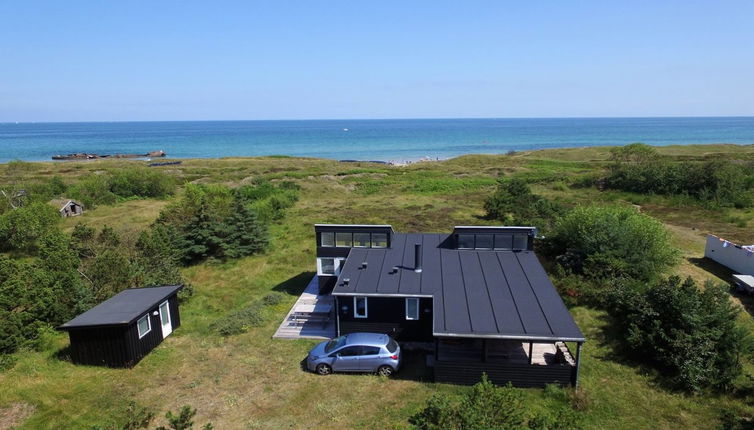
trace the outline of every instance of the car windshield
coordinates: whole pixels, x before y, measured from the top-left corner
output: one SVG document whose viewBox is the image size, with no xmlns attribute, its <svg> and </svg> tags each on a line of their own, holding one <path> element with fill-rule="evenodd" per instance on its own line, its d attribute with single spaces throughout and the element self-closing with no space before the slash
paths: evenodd
<svg viewBox="0 0 754 430">
<path fill-rule="evenodd" d="M 328 353 L 338 348 L 339 348 L 345 344 L 346 338 L 345 336 L 340 336 L 329 341 L 325 347 L 325 352 Z"/>
<path fill-rule="evenodd" d="M 396 340 L 390 339 L 386 347 L 387 347 L 388 351 L 392 353 L 393 353 L 397 350 L 398 346 L 397 342 L 394 341 Z"/>
</svg>

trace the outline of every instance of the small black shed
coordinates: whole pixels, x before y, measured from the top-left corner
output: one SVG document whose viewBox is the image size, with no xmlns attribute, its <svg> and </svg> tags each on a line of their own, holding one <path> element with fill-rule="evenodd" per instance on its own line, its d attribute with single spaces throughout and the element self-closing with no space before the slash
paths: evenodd
<svg viewBox="0 0 754 430">
<path fill-rule="evenodd" d="M 72 361 L 79 364 L 100 365 L 112 367 L 132 367 L 137 363 L 175 329 L 180 326 L 179 306 L 177 294 L 183 285 L 127 289 L 78 316 L 57 328 L 69 333 Z"/>
</svg>

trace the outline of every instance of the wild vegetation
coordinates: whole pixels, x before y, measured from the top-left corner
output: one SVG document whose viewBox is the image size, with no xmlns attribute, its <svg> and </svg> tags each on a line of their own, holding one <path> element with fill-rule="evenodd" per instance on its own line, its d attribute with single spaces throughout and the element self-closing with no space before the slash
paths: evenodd
<svg viewBox="0 0 754 430">
<path fill-rule="evenodd" d="M 61 217 L 53 206 L 38 201 L 34 193 L 30 195 L 32 202 L 7 211 L 0 216 L 0 251 L 11 251 L 15 259 L 0 255 L 0 331 L 5 334 L 0 340 L 0 353 L 11 353 L 23 345 L 35 342 L 43 330 L 59 325 L 79 313 L 125 289 L 153 285 L 169 285 L 186 284 L 180 295 L 185 299 L 193 293 L 193 287 L 185 281 L 180 271 L 181 264 L 189 265 L 208 258 L 237 258 L 265 250 L 268 243 L 267 223 L 280 218 L 282 211 L 296 200 L 296 187 L 279 188 L 265 182 L 233 189 L 220 185 L 206 186 L 188 185 L 183 196 L 165 209 L 153 225 L 138 233 L 120 234 L 106 224 L 99 229 L 83 223 L 77 224 L 68 235 L 59 229 Z M 162 186 L 146 185 L 144 178 L 169 183 L 176 182 L 162 174 L 147 174 L 138 169 L 131 172 L 121 169 L 109 176 L 111 189 L 122 194 L 165 196 L 157 192 Z M 257 210 L 266 211 L 263 221 L 257 214 Z M 83 187 L 90 182 L 86 178 L 77 185 Z"/>
<path fill-rule="evenodd" d="M 753 169 L 754 161 L 738 162 L 722 159 L 711 159 L 700 161 L 688 161 L 678 162 L 662 157 L 653 147 L 640 143 L 612 149 L 610 172 L 605 181 L 607 186 L 617 189 L 642 193 L 649 193 L 671 195 L 686 195 L 713 207 L 735 206 L 739 208 L 751 206 L 753 200 L 754 176 Z"/>
<path fill-rule="evenodd" d="M 93 274 L 90 257 L 82 257 L 74 233 L 77 223 L 93 228 L 94 243 L 107 225 L 121 241 L 114 249 L 130 260 L 141 252 L 155 267 L 144 272 L 175 271 L 195 290 L 191 299 L 181 305 L 182 326 L 132 370 L 108 369 L 73 365 L 64 358 L 67 337 L 42 324 L 34 340 L 24 339 L 14 353 L 0 356 L 0 416 L 16 428 L 121 428 L 128 420 L 130 399 L 155 414 L 150 426 L 170 426 L 162 411 L 179 411 L 185 403 L 196 407 L 196 425 L 211 422 L 218 428 L 411 428 L 410 418 L 423 412 L 434 395 L 446 396 L 451 410 L 473 392 L 473 388 L 431 383 L 423 357 L 410 356 L 395 380 L 366 375 L 335 375 L 325 378 L 302 372 L 299 362 L 316 341 L 280 341 L 270 337 L 314 272 L 314 222 L 390 223 L 399 231 L 449 231 L 452 226 L 488 223 L 485 200 L 496 192 L 499 178 L 523 180 L 531 193 L 568 210 L 578 206 L 623 207 L 661 221 L 673 248 L 680 249 L 674 264 L 655 280 L 637 282 L 622 292 L 638 299 L 637 321 L 655 321 L 642 310 L 690 306 L 701 313 L 719 314 L 710 302 L 729 297 L 738 313 L 729 315 L 739 330 L 754 331 L 751 299 L 723 291 L 705 300 L 690 292 L 663 300 L 649 300 L 648 291 L 671 275 L 692 276 L 701 295 L 706 280 L 725 281 L 724 273 L 700 260 L 706 231 L 743 243 L 754 243 L 754 211 L 749 207 L 709 204 L 689 194 L 643 193 L 604 186 L 614 164 L 608 147 L 524 152 L 495 156 L 468 156 L 437 163 L 420 163 L 407 167 L 292 158 L 189 160 L 161 172 L 179 184 L 173 194 L 163 198 L 139 197 L 118 198 L 113 204 L 102 204 L 79 217 L 54 221 L 54 236 L 67 240 L 47 249 L 46 232 L 17 242 L 25 245 L 0 250 L 18 294 L 36 278 L 49 281 L 51 293 L 75 276 L 83 292 L 91 291 L 90 284 L 77 270 L 62 271 L 59 276 L 34 275 L 26 265 L 42 269 L 63 258 L 51 250 L 66 248 L 65 258 L 79 258 L 78 270 Z M 644 324 L 634 330 L 636 343 L 618 342 L 624 332 L 611 315 L 621 315 L 611 309 L 614 281 L 558 266 L 556 258 L 539 253 L 588 340 L 583 349 L 580 391 L 530 389 L 513 391 L 524 400 L 527 420 L 568 410 L 581 428 L 744 428 L 754 415 L 753 363 L 746 345 L 725 350 L 737 354 L 742 374 L 719 387 L 700 378 L 702 388 L 689 394 L 666 359 L 683 351 L 683 342 L 697 342 L 700 354 L 722 347 L 730 329 L 716 323 L 721 317 L 661 322 L 656 329 Z M 161 228 L 160 213 L 181 202 L 192 186 L 238 188 L 269 183 L 281 196 L 289 191 L 299 198 L 275 216 L 265 215 L 260 198 L 249 204 L 266 223 L 269 245 L 262 251 L 238 258 L 209 256 L 188 263 L 180 259 L 161 267 L 172 253 L 171 235 Z M 0 190 L 24 190 L 30 195 L 9 200 L 26 205 L 47 202 L 29 184 L 52 188 L 52 181 L 70 187 L 97 173 L 133 168 L 138 162 L 105 160 L 96 162 L 46 163 L 12 163 L 0 166 Z M 666 163 L 703 163 L 715 158 L 741 167 L 754 160 L 754 146 L 721 145 L 655 148 Z M 264 302 L 261 323 L 245 324 L 239 334 L 219 336 L 213 325 L 256 303 Z M 641 352 L 645 339 L 666 339 L 668 348 Z M 719 375 L 716 365 L 699 360 L 702 375 Z M 557 215 L 539 243 L 543 245 L 556 229 Z M 688 323 L 687 337 L 669 327 Z M 97 242 L 94 252 L 98 255 L 109 248 Z M 3 214 L 12 210 L 3 196 Z"/>
</svg>

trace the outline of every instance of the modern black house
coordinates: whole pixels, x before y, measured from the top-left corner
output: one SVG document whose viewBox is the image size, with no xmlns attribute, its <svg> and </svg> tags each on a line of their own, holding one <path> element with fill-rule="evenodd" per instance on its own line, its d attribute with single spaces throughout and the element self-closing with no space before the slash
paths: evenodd
<svg viewBox="0 0 754 430">
<path fill-rule="evenodd" d="M 515 386 L 543 386 L 550 383 L 577 385 L 580 353 L 584 338 L 533 251 L 536 229 L 532 227 L 478 227 L 456 226 L 451 234 L 398 234 L 390 226 L 344 225 L 317 224 L 315 228 L 317 239 L 317 263 L 321 294 L 330 292 L 335 298 L 336 324 L 338 335 L 361 331 L 386 333 L 401 341 L 430 342 L 434 344 L 434 372 L 436 381 L 473 384 L 479 381 L 484 371 L 494 383 L 504 384 L 510 381 Z M 566 342 L 571 342 L 578 352 L 574 358 Z"/>
<path fill-rule="evenodd" d="M 69 332 L 72 361 L 77 364 L 100 365 L 111 367 L 132 367 L 167 337 L 172 331 L 180 326 L 179 306 L 177 294 L 183 285 L 126 289 L 57 328 Z"/>
</svg>

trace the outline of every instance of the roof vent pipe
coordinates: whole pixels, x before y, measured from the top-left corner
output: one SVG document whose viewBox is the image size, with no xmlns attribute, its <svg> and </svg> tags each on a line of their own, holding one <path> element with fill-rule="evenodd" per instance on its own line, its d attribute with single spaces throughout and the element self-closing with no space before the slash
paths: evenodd
<svg viewBox="0 0 754 430">
<path fill-rule="evenodd" d="M 422 272 L 422 267 L 421 263 L 422 257 L 422 245 L 416 242 L 415 247 L 415 266 L 414 270 L 417 274 Z"/>
</svg>

